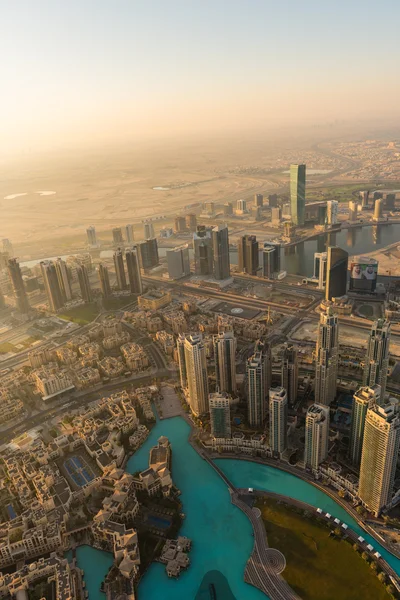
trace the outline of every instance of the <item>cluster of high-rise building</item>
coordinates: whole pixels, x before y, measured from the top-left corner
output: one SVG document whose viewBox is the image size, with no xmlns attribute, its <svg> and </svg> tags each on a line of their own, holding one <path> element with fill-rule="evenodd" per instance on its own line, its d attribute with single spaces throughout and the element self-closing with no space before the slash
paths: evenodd
<svg viewBox="0 0 400 600">
<path fill-rule="evenodd" d="M 230 266 L 229 243 L 228 227 L 225 225 L 219 225 L 215 227 L 209 227 L 202 225 L 198 225 L 196 231 L 193 236 L 194 256 L 195 262 L 195 274 L 199 276 L 209 277 L 213 277 L 217 280 L 224 280 L 230 278 Z"/>
<path fill-rule="evenodd" d="M 272 242 L 264 242 L 261 249 L 255 235 L 245 235 L 240 237 L 237 245 L 238 249 L 238 268 L 239 272 L 255 276 L 260 274 L 260 270 L 263 277 L 270 279 L 276 279 L 281 271 L 281 248 L 280 244 Z M 260 266 L 260 249 L 261 251 L 262 261 Z"/>
</svg>

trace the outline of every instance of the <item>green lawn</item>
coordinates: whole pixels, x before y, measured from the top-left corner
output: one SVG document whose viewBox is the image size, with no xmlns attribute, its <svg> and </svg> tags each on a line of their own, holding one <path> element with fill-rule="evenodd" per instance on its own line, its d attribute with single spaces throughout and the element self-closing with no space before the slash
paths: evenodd
<svg viewBox="0 0 400 600">
<path fill-rule="evenodd" d="M 304 600 L 383 600 L 389 600 L 390 596 L 371 568 L 353 548 L 350 543 L 329 536 L 329 528 L 324 524 L 318 523 L 314 517 L 306 518 L 303 513 L 299 514 L 289 507 L 267 498 L 265 507 L 261 499 L 257 505 L 262 513 L 267 532 L 269 546 L 279 549 L 286 557 L 287 565 L 282 575 L 288 583 L 299 595 Z"/>
<path fill-rule="evenodd" d="M 99 313 L 98 307 L 96 303 L 82 305 L 75 308 L 73 308 L 58 315 L 61 318 L 70 321 L 74 322 L 80 325 L 85 325 L 89 323 L 94 320 Z"/>
</svg>

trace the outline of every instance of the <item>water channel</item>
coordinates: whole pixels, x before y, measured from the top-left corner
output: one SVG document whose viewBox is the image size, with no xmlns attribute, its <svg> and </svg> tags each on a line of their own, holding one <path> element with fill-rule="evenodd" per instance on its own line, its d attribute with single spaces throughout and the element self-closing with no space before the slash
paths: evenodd
<svg viewBox="0 0 400 600">
<path fill-rule="evenodd" d="M 243 513 L 231 504 L 227 487 L 215 472 L 195 451 L 188 442 L 189 427 L 183 419 L 178 417 L 163 421 L 158 421 L 145 443 L 128 462 L 127 469 L 131 474 L 148 466 L 149 451 L 161 435 L 168 436 L 172 447 L 172 474 L 174 482 L 182 492 L 183 509 L 186 515 L 181 532 L 193 540 L 193 548 L 190 554 L 191 566 L 178 580 L 168 578 L 162 565 L 155 563 L 148 569 L 139 586 L 139 600 L 190 600 L 194 599 L 205 574 L 211 571 L 219 571 L 228 581 L 233 594 L 237 600 L 265 600 L 265 595 L 243 581 L 244 570 L 253 546 L 252 527 Z M 233 459 L 218 459 L 218 464 L 236 486 L 267 490 L 296 498 L 327 511 L 345 522 L 369 540 L 395 570 L 400 574 L 400 562 L 360 529 L 354 520 L 328 496 L 313 486 L 294 476 L 269 466 Z M 99 586 L 111 563 L 111 555 L 85 546 L 78 550 L 78 564 L 84 569 L 90 600 L 105 598 L 99 591 Z"/>
</svg>

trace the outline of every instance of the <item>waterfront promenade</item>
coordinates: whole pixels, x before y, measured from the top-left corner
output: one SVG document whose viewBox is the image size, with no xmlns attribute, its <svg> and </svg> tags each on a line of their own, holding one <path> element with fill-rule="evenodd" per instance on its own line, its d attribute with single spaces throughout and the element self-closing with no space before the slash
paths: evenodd
<svg viewBox="0 0 400 600">
<path fill-rule="evenodd" d="M 286 563 L 283 555 L 276 549 L 269 548 L 265 529 L 259 509 L 253 509 L 242 500 L 240 491 L 234 486 L 223 472 L 209 457 L 205 452 L 198 448 L 195 448 L 201 457 L 214 469 L 227 485 L 230 491 L 232 504 L 238 507 L 248 518 L 252 524 L 254 535 L 254 543 L 253 550 L 246 566 L 244 578 L 246 582 L 256 587 L 266 594 L 272 600 L 300 600 L 300 598 L 290 587 L 281 575 Z"/>
</svg>

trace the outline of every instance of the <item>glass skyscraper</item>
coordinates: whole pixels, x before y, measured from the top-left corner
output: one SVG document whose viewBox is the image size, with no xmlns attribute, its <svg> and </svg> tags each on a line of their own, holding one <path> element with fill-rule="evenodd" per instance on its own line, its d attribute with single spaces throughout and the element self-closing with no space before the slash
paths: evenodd
<svg viewBox="0 0 400 600">
<path fill-rule="evenodd" d="M 305 203 L 306 170 L 306 165 L 304 164 L 297 165 L 297 164 L 290 165 L 290 189 L 291 211 L 291 219 L 293 224 L 300 226 L 304 225 Z"/>
</svg>

